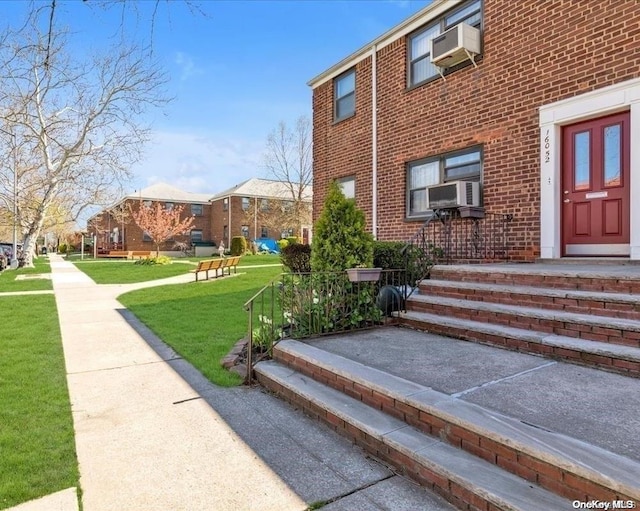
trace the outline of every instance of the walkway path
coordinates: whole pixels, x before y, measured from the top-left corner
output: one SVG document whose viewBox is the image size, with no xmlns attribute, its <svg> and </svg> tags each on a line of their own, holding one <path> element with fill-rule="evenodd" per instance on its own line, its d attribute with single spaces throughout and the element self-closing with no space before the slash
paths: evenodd
<svg viewBox="0 0 640 511">
<path fill-rule="evenodd" d="M 191 274 L 150 282 L 122 285 L 98 285 L 69 262 L 54 254 L 50 256 L 54 288 L 60 321 L 75 432 L 83 511 L 303 511 L 309 502 L 330 501 L 326 511 L 400 511 L 411 510 L 432 511 L 453 510 L 449 504 L 365 456 L 358 447 L 259 388 L 239 387 L 217 388 L 155 336 L 117 301 L 117 296 L 132 289 L 194 280 Z M 72 489 L 21 505 L 11 511 L 78 511 Z"/>
<path fill-rule="evenodd" d="M 264 462 L 259 459 L 220 417 L 142 338 L 125 319 L 116 297 L 127 290 L 144 287 L 147 283 L 118 286 L 99 286 L 72 264 L 52 254 L 51 264 L 65 356 L 81 477 L 84 511 L 161 510 L 285 510 L 303 509 L 305 505 Z M 193 277 L 187 275 L 164 280 L 180 282 Z"/>
</svg>

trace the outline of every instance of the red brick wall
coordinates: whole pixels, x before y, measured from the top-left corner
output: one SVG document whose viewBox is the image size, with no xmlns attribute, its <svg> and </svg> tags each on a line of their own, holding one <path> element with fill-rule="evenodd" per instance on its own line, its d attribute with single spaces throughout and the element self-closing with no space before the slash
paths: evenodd
<svg viewBox="0 0 640 511">
<path fill-rule="evenodd" d="M 378 98 L 378 239 L 408 240 L 421 223 L 405 219 L 406 162 L 482 143 L 484 152 L 484 205 L 488 211 L 514 213 L 513 238 L 516 258 L 531 260 L 539 255 L 539 147 L 538 106 L 640 76 L 640 2 L 629 0 L 543 0 L 522 2 L 510 0 L 484 0 L 483 56 L 476 68 L 469 66 L 410 90 L 406 88 L 406 39 L 402 38 L 377 53 Z M 366 211 L 370 227 L 372 220 L 371 182 L 371 62 L 369 58 L 356 66 L 356 116 L 334 125 L 332 115 L 333 81 L 326 82 L 313 91 L 314 129 L 314 220 L 319 216 L 329 180 L 355 174 L 357 204 Z"/>
<path fill-rule="evenodd" d="M 128 220 L 124 224 L 124 250 L 155 250 L 155 244 L 151 241 L 143 241 L 142 230 L 135 224 L 130 214 Z M 112 231 L 117 226 L 122 237 L 122 223 L 106 212 L 101 215 L 96 217 L 96 221 L 91 223 L 88 227 L 89 232 L 95 233 L 97 227 L 99 232 L 104 231 Z M 201 229 L 203 232 L 203 240 L 211 240 L 211 204 L 203 203 L 203 215 L 194 217 L 193 229 Z M 176 236 L 174 241 L 167 242 L 160 245 L 160 250 L 165 251 L 172 251 L 175 243 L 179 241 L 190 242 L 190 234 L 180 236 Z M 125 202 L 125 207 L 127 211 L 130 206 L 135 212 L 139 206 L 139 201 L 127 199 Z M 184 208 L 181 219 L 191 215 L 190 204 L 184 204 Z M 98 246 L 100 247 L 101 243 L 104 238 L 99 235 Z M 175 202 L 175 206 L 180 206 L 180 203 Z"/>
<path fill-rule="evenodd" d="M 230 238 L 243 235 L 241 228 L 244 224 L 249 227 L 249 239 L 260 238 L 262 226 L 268 226 L 268 234 L 270 238 L 279 239 L 282 232 L 286 226 L 276 227 L 270 226 L 278 221 L 271 219 L 267 219 L 268 213 L 260 211 L 260 197 L 258 201 L 257 219 L 254 220 L 255 203 L 256 197 L 250 197 L 250 210 L 246 211 L 242 209 L 242 196 L 230 196 L 231 221 L 229 224 L 229 211 L 223 211 L 223 198 L 212 201 L 211 209 L 212 213 L 212 232 L 213 238 L 216 243 L 223 239 L 224 225 L 229 225 L 229 234 Z M 268 199 L 270 207 L 278 208 L 281 205 L 277 199 Z M 230 240 L 225 239 L 224 244 L 228 249 Z"/>
</svg>

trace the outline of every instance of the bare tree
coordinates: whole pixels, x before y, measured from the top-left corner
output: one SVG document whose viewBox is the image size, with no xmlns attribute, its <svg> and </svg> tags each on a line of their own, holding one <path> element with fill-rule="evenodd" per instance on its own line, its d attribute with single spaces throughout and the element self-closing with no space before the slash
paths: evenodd
<svg viewBox="0 0 640 511">
<path fill-rule="evenodd" d="M 17 161 L 11 170 L 6 163 L 0 167 L 0 203 L 7 203 L 12 190 L 6 185 L 13 172 L 18 172 L 19 188 L 19 213 L 26 264 L 31 265 L 37 239 L 41 233 L 52 204 L 65 204 L 73 221 L 88 207 L 112 202 L 129 179 L 131 165 L 139 160 L 143 146 L 149 137 L 149 130 L 141 120 L 148 110 L 166 104 L 164 89 L 167 77 L 154 65 L 146 50 L 121 44 L 102 55 L 96 55 L 82 60 L 66 52 L 66 34 L 54 30 L 40 31 L 36 11 L 25 26 L 16 32 L 8 28 L 0 37 L 0 149 L 15 144 L 17 148 Z"/>
<path fill-rule="evenodd" d="M 291 128 L 283 121 L 268 135 L 264 160 L 264 167 L 269 177 L 284 184 L 289 193 L 291 203 L 287 204 L 289 198 L 283 198 L 283 202 L 287 207 L 282 209 L 282 217 L 279 221 L 284 224 L 296 225 L 300 236 L 303 225 L 311 223 L 311 211 L 309 205 L 309 199 L 312 182 L 312 135 L 311 122 L 307 117 L 301 116 L 296 121 L 295 126 Z"/>
<path fill-rule="evenodd" d="M 193 225 L 194 217 L 192 216 L 181 218 L 184 209 L 184 205 L 178 205 L 174 206 L 170 209 L 165 208 L 161 203 L 155 202 L 147 207 L 141 200 L 137 210 L 131 210 L 132 217 L 137 226 L 145 232 L 152 240 L 156 246 L 156 256 L 159 256 L 160 245 L 178 235 L 182 235 L 190 231 Z"/>
</svg>

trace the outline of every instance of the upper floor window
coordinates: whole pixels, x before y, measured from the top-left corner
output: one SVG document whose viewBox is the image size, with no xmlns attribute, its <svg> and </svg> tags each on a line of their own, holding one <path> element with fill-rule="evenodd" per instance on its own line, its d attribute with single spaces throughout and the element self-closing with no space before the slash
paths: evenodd
<svg viewBox="0 0 640 511">
<path fill-rule="evenodd" d="M 466 23 L 476 28 L 481 28 L 482 15 L 481 10 L 481 0 L 475 0 L 448 14 L 445 18 L 445 30 L 455 25 L 462 22 Z"/>
<path fill-rule="evenodd" d="M 407 164 L 407 217 L 420 217 L 429 211 L 427 196 L 427 190 L 429 186 L 457 180 L 480 181 L 482 165 L 482 151 L 478 146 L 464 151 L 459 151 L 417 161 Z"/>
<path fill-rule="evenodd" d="M 343 178 L 338 180 L 338 184 L 340 187 L 342 192 L 346 198 L 351 199 L 355 198 L 355 179 L 354 175 L 349 177 Z"/>
<path fill-rule="evenodd" d="M 260 200 L 260 210 L 263 211 L 268 211 L 269 209 L 269 203 L 268 199 L 263 199 L 265 198 L 261 199 Z"/>
<path fill-rule="evenodd" d="M 249 210 L 250 206 L 250 198 L 248 197 L 242 197 L 242 209 L 245 211 Z"/>
<path fill-rule="evenodd" d="M 191 204 L 191 214 L 195 216 L 202 216 L 203 214 L 203 205 L 201 204 Z"/>
<path fill-rule="evenodd" d="M 459 8 L 448 13 L 442 18 L 410 35 L 408 39 L 408 85 L 411 87 L 429 80 L 434 77 L 439 75 L 437 67 L 431 64 L 430 41 L 444 31 L 460 23 L 465 23 L 480 29 L 482 22 L 481 0 L 474 0 L 464 4 Z"/>
<path fill-rule="evenodd" d="M 143 206 L 146 207 L 151 207 L 152 203 L 153 202 L 149 200 L 145 200 L 144 202 L 143 200 Z"/>
<path fill-rule="evenodd" d="M 223 211 L 227 211 L 228 209 L 229 204 L 229 200 L 228 198 L 224 198 L 223 201 Z"/>
<path fill-rule="evenodd" d="M 355 113 L 355 68 L 341 75 L 334 80 L 334 120 L 337 121 L 344 119 L 351 116 Z"/>
<path fill-rule="evenodd" d="M 174 203 L 172 202 L 165 202 L 165 209 L 168 210 L 172 210 L 174 206 Z"/>
</svg>

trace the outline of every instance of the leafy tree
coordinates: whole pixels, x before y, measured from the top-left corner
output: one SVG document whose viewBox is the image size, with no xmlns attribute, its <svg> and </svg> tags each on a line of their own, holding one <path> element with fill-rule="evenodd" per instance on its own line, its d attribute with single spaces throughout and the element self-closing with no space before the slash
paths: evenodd
<svg viewBox="0 0 640 511">
<path fill-rule="evenodd" d="M 181 219 L 182 213 L 184 209 L 184 205 L 177 205 L 170 209 L 165 208 L 161 203 L 155 201 L 152 205 L 147 206 L 141 201 L 137 210 L 131 210 L 132 217 L 134 221 L 152 240 L 156 247 L 156 257 L 159 257 L 160 245 L 165 242 L 170 240 L 175 236 L 186 234 L 193 227 L 194 217 L 191 216 Z"/>
<path fill-rule="evenodd" d="M 12 158 L 0 158 L 0 205 L 13 203 L 12 176 L 17 173 L 19 218 L 27 265 L 31 264 L 36 244 L 47 222 L 47 217 L 54 204 L 64 204 L 71 220 L 75 221 L 87 207 L 113 201 L 129 178 L 132 164 L 140 159 L 142 150 L 150 132 L 142 120 L 149 110 L 166 103 L 163 88 L 167 78 L 150 58 L 149 52 L 120 42 L 103 55 L 92 54 L 70 54 L 67 35 L 50 23 L 46 30 L 43 22 L 53 20 L 53 10 L 34 9 L 26 23 L 17 30 L 5 28 L 0 35 L 0 152 Z"/>
<path fill-rule="evenodd" d="M 373 263 L 373 235 L 366 231 L 366 222 L 364 212 L 358 209 L 354 201 L 345 197 L 337 183 L 333 181 L 329 186 L 322 212 L 315 225 L 314 230 L 313 250 L 311 256 L 311 267 L 314 272 L 323 271 L 342 271 L 348 268 L 357 267 L 371 267 Z"/>
</svg>

